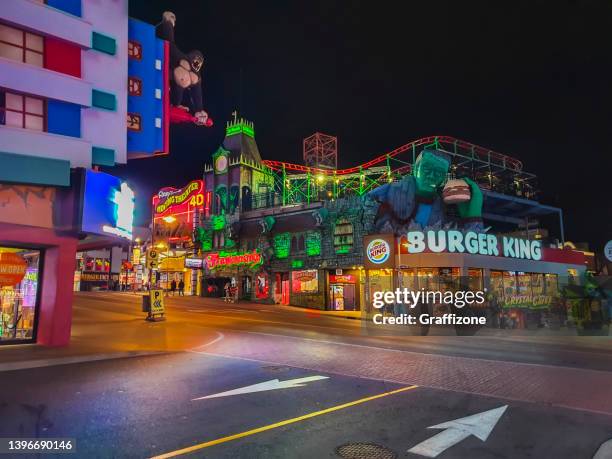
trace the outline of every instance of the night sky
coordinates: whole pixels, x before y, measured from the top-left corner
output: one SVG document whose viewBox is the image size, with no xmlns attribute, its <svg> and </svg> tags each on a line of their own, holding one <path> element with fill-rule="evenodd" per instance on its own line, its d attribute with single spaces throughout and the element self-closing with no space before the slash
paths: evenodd
<svg viewBox="0 0 612 459">
<path fill-rule="evenodd" d="M 135 161 L 109 171 L 126 178 L 138 188 L 138 219 L 141 224 L 150 213 L 149 198 L 161 186 L 183 186 L 188 180 L 201 177 L 203 167 L 224 138 L 224 126 L 234 109 L 255 123 L 256 139 L 263 158 L 301 162 L 302 139 L 316 131 L 338 136 L 340 167 L 356 165 L 415 139 L 430 135 L 450 135 L 522 159 L 525 170 L 538 175 L 543 203 L 564 208 L 567 240 L 588 242 L 598 251 L 612 235 L 612 139 L 607 138 L 612 122 L 612 2 L 561 1 L 491 2 L 428 1 L 424 2 L 398 2 L 332 1 L 130 1 L 130 16 L 156 25 L 165 9 L 177 13 L 176 40 L 181 50 L 200 49 L 205 56 L 204 81 L 204 107 L 216 122 L 212 129 L 184 126 L 171 127 L 171 156 Z"/>
</svg>

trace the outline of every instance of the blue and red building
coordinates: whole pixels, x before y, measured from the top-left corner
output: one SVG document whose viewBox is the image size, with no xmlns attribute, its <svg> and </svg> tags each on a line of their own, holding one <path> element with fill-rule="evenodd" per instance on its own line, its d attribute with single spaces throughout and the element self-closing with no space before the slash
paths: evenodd
<svg viewBox="0 0 612 459">
<path fill-rule="evenodd" d="M 2 204 L 0 215 L 0 343 L 35 342 L 47 345 L 66 345 L 70 336 L 74 266 L 78 240 L 88 234 L 98 234 L 109 238 L 130 239 L 131 231 L 128 212 L 133 211 L 133 191 L 121 179 L 97 171 L 98 167 L 124 164 L 131 158 L 168 153 L 167 43 L 155 38 L 155 27 L 128 18 L 128 0 L 15 0 L 3 3 L 0 13 L 0 200 Z M 3 281 L 2 272 L 18 274 L 19 283 L 8 277 Z M 84 208 L 100 211 L 94 217 Z M 129 120 L 140 119 L 137 129 Z"/>
</svg>

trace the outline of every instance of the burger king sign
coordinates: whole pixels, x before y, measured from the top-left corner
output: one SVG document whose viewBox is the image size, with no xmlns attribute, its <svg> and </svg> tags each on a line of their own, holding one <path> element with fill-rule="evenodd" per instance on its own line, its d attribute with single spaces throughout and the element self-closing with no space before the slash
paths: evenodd
<svg viewBox="0 0 612 459">
<path fill-rule="evenodd" d="M 364 242 L 365 250 L 364 264 L 366 268 L 373 269 L 393 266 L 393 253 L 392 249 L 393 245 L 393 237 L 384 235 L 377 235 L 366 237 Z"/>
</svg>

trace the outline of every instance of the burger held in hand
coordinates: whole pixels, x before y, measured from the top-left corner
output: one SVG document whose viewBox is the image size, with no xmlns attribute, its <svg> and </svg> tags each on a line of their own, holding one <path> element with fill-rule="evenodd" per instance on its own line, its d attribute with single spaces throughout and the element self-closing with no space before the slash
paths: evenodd
<svg viewBox="0 0 612 459">
<path fill-rule="evenodd" d="M 449 204 L 456 204 L 470 201 L 471 197 L 471 193 L 470 188 L 466 181 L 462 179 L 452 179 L 447 182 L 443 190 L 442 195 L 444 203 Z"/>
</svg>

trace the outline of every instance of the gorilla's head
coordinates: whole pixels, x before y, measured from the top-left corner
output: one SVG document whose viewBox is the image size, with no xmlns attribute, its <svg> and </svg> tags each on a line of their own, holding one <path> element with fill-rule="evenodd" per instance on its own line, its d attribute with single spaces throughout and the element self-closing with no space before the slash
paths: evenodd
<svg viewBox="0 0 612 459">
<path fill-rule="evenodd" d="M 203 54 L 198 50 L 191 50 L 187 55 L 191 66 L 193 71 L 195 72 L 199 72 L 203 66 L 204 60 Z"/>
<path fill-rule="evenodd" d="M 173 12 L 169 11 L 165 11 L 162 16 L 162 21 L 170 22 L 174 28 L 176 21 L 176 16 Z"/>
</svg>

